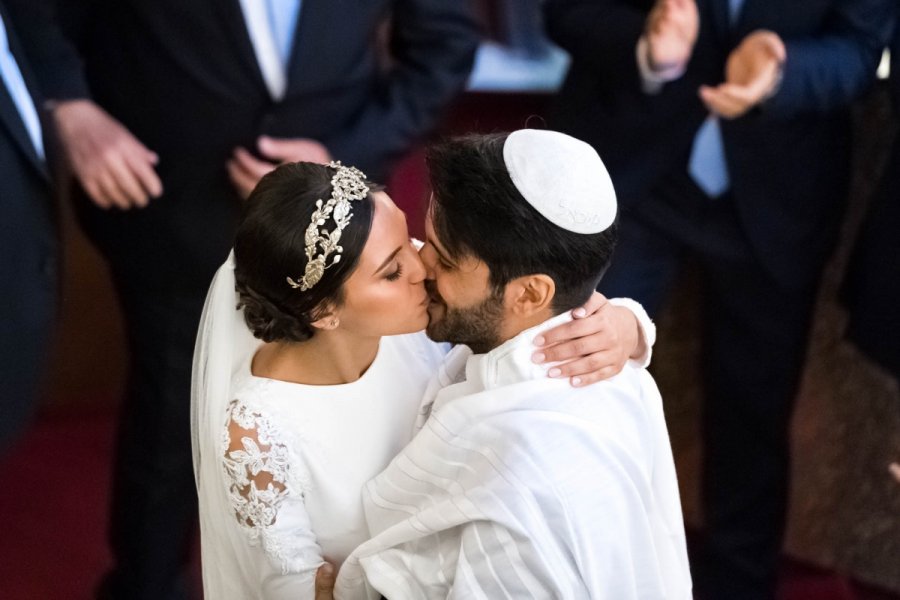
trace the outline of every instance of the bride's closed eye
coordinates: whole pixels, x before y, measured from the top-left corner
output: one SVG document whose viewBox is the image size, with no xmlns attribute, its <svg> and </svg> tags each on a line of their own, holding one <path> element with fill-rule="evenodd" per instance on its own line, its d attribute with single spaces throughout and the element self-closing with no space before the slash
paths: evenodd
<svg viewBox="0 0 900 600">
<path fill-rule="evenodd" d="M 402 264 L 398 263 L 396 270 L 386 275 L 386 279 L 389 281 L 395 281 L 399 279 L 403 272 Z"/>
</svg>

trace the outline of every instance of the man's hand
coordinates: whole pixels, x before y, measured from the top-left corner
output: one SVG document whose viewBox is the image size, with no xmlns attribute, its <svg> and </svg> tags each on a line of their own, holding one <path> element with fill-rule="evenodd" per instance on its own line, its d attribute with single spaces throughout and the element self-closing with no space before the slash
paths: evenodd
<svg viewBox="0 0 900 600">
<path fill-rule="evenodd" d="M 645 33 L 647 42 L 649 67 L 654 71 L 661 71 L 684 68 L 690 60 L 699 30 L 699 14 L 695 0 L 657 0 L 647 19 Z"/>
<path fill-rule="evenodd" d="M 741 116 L 774 94 L 779 83 L 782 66 L 786 59 L 786 48 L 780 37 L 772 31 L 759 30 L 748 35 L 730 55 L 726 65 L 726 81 L 717 87 L 701 86 L 700 97 L 711 112 L 727 119 L 733 119 Z"/>
<path fill-rule="evenodd" d="M 889 470 L 892 475 L 899 484 L 900 482 L 900 463 L 893 463 L 889 465 Z"/>
<path fill-rule="evenodd" d="M 330 153 L 322 144 L 314 140 L 302 138 L 292 139 L 280 139 L 263 136 L 258 139 L 257 144 L 260 155 L 269 160 L 259 160 L 243 148 L 236 148 L 231 159 L 227 164 L 228 173 L 233 184 L 243 198 L 247 198 L 262 177 L 273 170 L 278 164 L 286 162 L 311 162 L 325 164 L 331 161 Z"/>
<path fill-rule="evenodd" d="M 333 596 L 336 577 L 334 566 L 326 562 L 317 571 L 315 582 L 315 600 L 333 600 Z"/>
<path fill-rule="evenodd" d="M 584 306 L 573 311 L 574 320 L 554 328 L 537 337 L 534 342 L 538 348 L 531 358 L 538 364 L 569 361 L 555 366 L 548 371 L 548 375 L 555 378 L 570 377 L 573 386 L 583 386 L 612 377 L 621 371 L 629 358 L 637 358 L 645 354 L 646 348 L 637 319 L 629 309 L 610 304 L 604 296 L 595 292 Z"/>
<path fill-rule="evenodd" d="M 68 160 L 75 175 L 88 195 L 97 206 L 106 209 L 113 207 L 124 209 L 147 206 L 150 198 L 159 197 L 163 192 L 162 184 L 154 168 L 158 161 L 158 156 L 147 148 L 120 123 L 91 100 L 72 100 L 58 103 L 53 110 L 53 116 Z"/>
</svg>

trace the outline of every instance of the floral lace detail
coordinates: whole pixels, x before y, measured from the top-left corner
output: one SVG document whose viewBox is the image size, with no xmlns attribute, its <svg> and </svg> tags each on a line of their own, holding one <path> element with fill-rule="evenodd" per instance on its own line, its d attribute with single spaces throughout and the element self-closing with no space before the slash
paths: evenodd
<svg viewBox="0 0 900 600">
<path fill-rule="evenodd" d="M 312 532 L 307 530 L 294 535 L 269 533 L 261 537 L 262 546 L 266 554 L 276 560 L 280 565 L 282 574 L 307 570 L 311 568 L 315 569 L 322 561 L 321 555 Z"/>
<path fill-rule="evenodd" d="M 230 501 L 239 525 L 249 537 L 251 545 L 263 544 L 268 554 L 267 530 L 274 524 L 280 506 L 290 494 L 290 469 L 289 450 L 278 430 L 261 411 L 254 410 L 245 403 L 235 400 L 228 406 L 228 417 L 222 438 L 223 450 L 223 465 Z M 248 433 L 240 438 L 241 447 L 233 450 L 229 428 L 233 423 Z M 285 556 L 279 551 L 276 555 L 284 566 Z"/>
</svg>

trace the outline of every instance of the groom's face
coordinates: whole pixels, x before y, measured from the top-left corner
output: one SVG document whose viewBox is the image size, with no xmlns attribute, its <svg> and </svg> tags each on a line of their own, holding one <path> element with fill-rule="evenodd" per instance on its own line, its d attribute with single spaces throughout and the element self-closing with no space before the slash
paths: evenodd
<svg viewBox="0 0 900 600">
<path fill-rule="evenodd" d="M 452 258 L 438 238 L 432 224 L 432 216 L 430 210 L 426 219 L 426 241 L 419 254 L 426 268 L 425 286 L 429 296 L 427 333 L 432 340 L 468 345 L 475 353 L 482 353 L 491 350 L 502 342 L 500 334 L 504 316 L 503 292 L 490 285 L 488 267 L 484 262 L 474 257 Z"/>
</svg>

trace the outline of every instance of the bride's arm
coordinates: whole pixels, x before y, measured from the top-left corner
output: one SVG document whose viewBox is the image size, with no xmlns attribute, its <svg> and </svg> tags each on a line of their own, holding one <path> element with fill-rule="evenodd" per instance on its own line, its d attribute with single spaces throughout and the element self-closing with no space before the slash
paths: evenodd
<svg viewBox="0 0 900 600">
<path fill-rule="evenodd" d="M 548 371 L 549 377 L 568 377 L 574 386 L 583 386 L 612 377 L 620 372 L 628 361 L 633 361 L 638 367 L 645 367 L 649 365 L 656 334 L 655 326 L 641 305 L 633 300 L 622 298 L 607 299 L 596 291 L 585 305 L 573 311 L 573 321 L 559 326 L 537 337 L 534 341 L 536 348 L 532 359 L 539 364 L 560 362 Z"/>
<path fill-rule="evenodd" d="M 250 409 L 239 401 L 231 405 L 223 463 L 234 520 L 244 535 L 242 541 L 249 546 L 250 564 L 242 565 L 250 580 L 258 583 L 260 597 L 270 599 L 312 600 L 315 596 L 315 577 L 317 568 L 323 564 L 322 553 L 311 527 L 301 488 L 297 489 L 298 474 L 291 472 L 303 467 L 294 460 L 276 425 L 262 412 Z"/>
</svg>

